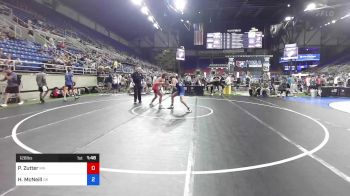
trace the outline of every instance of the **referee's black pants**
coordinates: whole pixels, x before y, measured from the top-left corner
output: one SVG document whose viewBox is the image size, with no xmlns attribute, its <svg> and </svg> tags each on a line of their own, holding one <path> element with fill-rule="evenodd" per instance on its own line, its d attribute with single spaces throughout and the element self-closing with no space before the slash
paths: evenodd
<svg viewBox="0 0 350 196">
<path fill-rule="evenodd" d="M 141 102 L 141 95 L 142 89 L 142 85 L 135 85 L 134 88 L 134 101 L 135 103 L 138 99 L 139 102 Z"/>
</svg>

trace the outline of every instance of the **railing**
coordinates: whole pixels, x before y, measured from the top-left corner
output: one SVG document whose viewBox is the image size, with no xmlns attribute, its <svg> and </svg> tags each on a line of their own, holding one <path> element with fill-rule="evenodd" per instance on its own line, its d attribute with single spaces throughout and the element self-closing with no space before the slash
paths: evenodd
<svg viewBox="0 0 350 196">
<path fill-rule="evenodd" d="M 12 9 L 5 5 L 0 3 L 0 13 L 5 15 L 10 16 L 12 15 Z"/>
<path fill-rule="evenodd" d="M 36 42 L 41 43 L 39 44 L 44 44 L 46 41 L 45 37 L 42 37 L 41 34 L 34 33 L 33 37 L 28 34 L 29 28 L 29 24 L 21 19 L 14 15 L 12 15 L 8 17 L 10 18 L 5 17 L 1 17 L 2 22 L 8 26 L 8 28 L 14 32 L 15 38 L 20 39 L 30 40 Z M 32 28 L 33 32 L 38 32 L 38 30 L 36 28 Z M 32 27 L 34 27 L 33 24 Z"/>
<path fill-rule="evenodd" d="M 27 73 L 35 73 L 41 71 L 42 68 L 45 68 L 46 72 L 49 73 L 66 73 L 67 69 L 70 68 L 75 74 L 80 75 L 97 75 L 97 71 L 96 69 L 84 67 L 68 66 L 56 64 L 44 63 L 25 61 L 16 60 L 0 59 L 0 71 L 2 71 L 4 66 L 8 66 L 12 68 L 13 71 Z M 33 65 L 37 65 L 38 66 L 33 66 Z"/>
<path fill-rule="evenodd" d="M 77 33 L 67 29 L 64 29 L 65 35 L 66 38 L 67 36 L 70 37 L 77 39 L 79 39 L 79 35 L 78 37 Z"/>
<path fill-rule="evenodd" d="M 0 20 L 3 25 L 7 28 L 8 28 L 9 31 L 13 32 L 15 37 L 17 38 L 22 37 L 22 30 L 20 26 L 21 25 L 16 24 L 15 22 L 11 20 L 12 16 L 1 15 L 1 16 Z"/>
<path fill-rule="evenodd" d="M 14 15 L 12 15 L 12 20 L 16 23 L 26 28 L 28 28 L 28 23 L 25 21 L 24 21 L 18 17 Z"/>
<path fill-rule="evenodd" d="M 82 51 L 86 52 L 87 50 L 87 49 L 86 45 L 83 44 L 79 42 L 79 40 L 75 38 L 71 37 L 67 36 L 69 37 L 65 37 L 67 38 L 67 43 L 71 43 L 71 45 L 75 47 L 76 48 L 77 48 Z"/>
<path fill-rule="evenodd" d="M 38 33 L 43 36 L 47 37 L 51 37 L 55 39 L 56 40 L 63 41 L 67 39 L 63 37 L 55 34 L 49 33 L 51 32 L 41 30 L 34 28 L 34 31 Z"/>
</svg>

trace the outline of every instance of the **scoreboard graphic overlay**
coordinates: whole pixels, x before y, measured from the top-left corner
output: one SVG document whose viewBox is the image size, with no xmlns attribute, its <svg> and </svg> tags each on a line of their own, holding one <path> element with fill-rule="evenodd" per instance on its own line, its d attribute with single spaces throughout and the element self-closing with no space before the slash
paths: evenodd
<svg viewBox="0 0 350 196">
<path fill-rule="evenodd" d="M 99 154 L 16 154 L 16 185 L 19 186 L 96 186 L 100 185 L 100 169 Z"/>
</svg>

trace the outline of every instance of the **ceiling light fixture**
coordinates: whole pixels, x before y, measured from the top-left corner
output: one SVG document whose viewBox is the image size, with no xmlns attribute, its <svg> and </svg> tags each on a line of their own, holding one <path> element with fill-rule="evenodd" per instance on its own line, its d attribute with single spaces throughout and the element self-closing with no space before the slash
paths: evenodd
<svg viewBox="0 0 350 196">
<path fill-rule="evenodd" d="M 162 29 L 159 24 L 155 17 L 153 15 L 150 9 L 149 9 L 144 1 L 145 0 L 131 0 L 132 3 L 138 6 L 141 6 L 140 10 L 142 14 L 146 15 L 147 19 L 151 22 L 153 23 L 153 25 L 156 29 L 160 29 L 162 32 Z"/>
<path fill-rule="evenodd" d="M 286 18 L 285 16 L 285 21 L 290 21 L 294 19 L 294 17 L 288 16 Z"/>
<path fill-rule="evenodd" d="M 141 9 L 141 12 L 146 15 L 150 14 L 149 13 L 149 11 L 147 7 L 147 6 L 143 6 Z"/>
<path fill-rule="evenodd" d="M 133 4 L 138 5 L 136 6 L 141 6 L 143 2 L 143 0 L 131 0 Z"/>
<path fill-rule="evenodd" d="M 173 3 L 176 10 L 182 13 L 183 13 L 187 4 L 187 0 L 173 0 Z"/>
<path fill-rule="evenodd" d="M 315 3 L 310 3 L 310 5 L 309 3 L 304 11 L 311 11 L 316 10 L 317 6 Z"/>
<path fill-rule="evenodd" d="M 154 23 L 153 26 L 157 29 L 159 29 L 159 25 L 156 23 Z"/>
</svg>

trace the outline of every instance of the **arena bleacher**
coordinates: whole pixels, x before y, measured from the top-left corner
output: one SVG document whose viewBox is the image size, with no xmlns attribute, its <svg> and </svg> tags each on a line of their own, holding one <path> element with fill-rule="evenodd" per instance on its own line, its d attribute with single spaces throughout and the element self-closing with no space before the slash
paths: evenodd
<svg viewBox="0 0 350 196">
<path fill-rule="evenodd" d="M 42 39 L 38 41 L 42 43 L 33 42 L 33 39 L 27 36 L 17 37 L 13 40 L 1 40 L 0 45 L 4 55 L 11 54 L 13 59 L 17 59 L 21 64 L 15 66 L 15 71 L 37 71 L 41 67 L 46 65 L 52 72 L 59 72 L 64 70 L 61 65 L 71 66 L 76 69 L 78 74 L 87 73 L 89 74 L 97 72 L 97 68 L 106 67 L 112 67 L 115 61 L 120 62 L 122 67 L 116 69 L 124 73 L 132 73 L 135 65 L 141 65 L 146 69 L 157 69 L 157 66 L 151 64 L 136 57 L 127 46 L 125 46 L 105 36 L 64 17 L 56 13 L 48 12 L 46 8 L 42 5 L 26 3 L 25 1 L 5 3 L 2 6 L 10 10 L 11 15 L 6 18 L 12 18 L 12 22 L 16 22 L 12 26 L 8 25 L 7 29 L 13 29 L 15 25 L 21 26 L 22 30 L 33 28 L 35 36 L 40 36 Z M 67 56 L 73 60 L 73 64 L 63 60 Z M 66 48 L 55 48 L 63 42 Z M 39 10 L 41 15 L 34 13 L 34 10 Z M 7 27 L 3 25 L 3 30 Z M 74 25 L 74 29 L 70 28 Z M 83 60 L 88 58 L 88 61 Z M 22 5 L 22 7 L 15 6 Z M 84 71 L 85 68 L 89 70 Z"/>
</svg>

